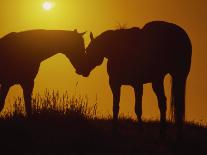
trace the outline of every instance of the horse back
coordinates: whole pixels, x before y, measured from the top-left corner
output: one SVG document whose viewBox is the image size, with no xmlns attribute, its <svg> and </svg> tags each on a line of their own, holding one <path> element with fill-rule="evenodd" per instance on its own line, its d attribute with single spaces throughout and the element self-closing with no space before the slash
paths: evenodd
<svg viewBox="0 0 207 155">
<path fill-rule="evenodd" d="M 173 71 L 181 69 L 182 71 L 185 70 L 187 75 L 190 69 L 192 52 L 192 47 L 190 39 L 184 29 L 175 24 L 161 21 L 155 21 L 147 24 L 142 28 L 143 33 L 142 38 L 143 50 L 150 56 L 150 60 L 155 64 L 157 64 L 162 68 L 167 67 L 168 71 L 170 72 L 169 70 Z"/>
<path fill-rule="evenodd" d="M 141 29 L 136 31 L 135 33 L 130 29 L 125 31 L 129 35 L 123 35 L 123 38 L 119 37 L 117 45 L 114 45 L 118 48 L 114 48 L 112 52 L 113 52 L 108 59 L 108 71 L 109 75 L 113 76 L 118 80 L 120 76 L 125 80 L 134 80 L 138 79 L 141 81 L 149 82 L 151 80 L 165 74 L 170 73 L 179 69 L 186 70 L 186 75 L 188 71 L 189 73 L 190 66 L 192 49 L 190 40 L 188 36 L 184 30 L 178 26 L 174 24 L 159 21 L 155 21 L 147 24 Z"/>
<path fill-rule="evenodd" d="M 34 76 L 37 72 L 41 61 L 59 52 L 62 52 L 71 48 L 69 47 L 74 43 L 76 38 L 77 38 L 77 34 L 72 31 L 54 30 L 28 30 L 30 31 L 16 32 L 12 32 L 5 36 L 0 39 L 0 71 L 3 72 L 1 79 L 7 79 L 12 77 L 16 79 L 22 79 L 28 75 Z"/>
</svg>

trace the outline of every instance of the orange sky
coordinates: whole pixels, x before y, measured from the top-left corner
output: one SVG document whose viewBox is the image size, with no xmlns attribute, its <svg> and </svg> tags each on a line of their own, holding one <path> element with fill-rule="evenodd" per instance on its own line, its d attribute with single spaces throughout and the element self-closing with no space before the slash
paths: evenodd
<svg viewBox="0 0 207 155">
<path fill-rule="evenodd" d="M 207 13 L 206 11 L 207 1 L 203 0 L 192 1 L 188 0 L 156 0 L 131 0 L 127 1 L 123 0 L 93 0 L 53 0 L 55 7 L 50 11 L 43 11 L 42 6 L 43 0 L 1 0 L 0 5 L 0 36 L 2 37 L 10 32 L 27 30 L 32 29 L 59 29 L 72 30 L 77 28 L 80 31 L 93 31 L 96 36 L 105 30 L 118 28 L 120 24 L 128 27 L 137 26 L 141 27 L 146 23 L 153 20 L 164 20 L 175 23 L 184 28 L 189 35 L 191 39 L 193 47 L 192 68 L 188 79 L 187 90 L 186 116 L 188 120 L 207 121 L 207 106 L 206 102 L 207 98 L 206 92 L 207 86 L 205 82 L 207 78 L 207 71 L 203 68 L 207 66 L 207 49 L 206 45 L 207 37 Z M 79 93 L 83 95 L 87 94 L 91 103 L 94 103 L 97 93 L 98 99 L 98 109 L 101 114 L 111 114 L 112 110 L 112 95 L 108 83 L 108 76 L 106 72 L 106 59 L 101 66 L 96 68 L 91 74 L 89 78 L 84 78 L 75 74 L 73 67 L 63 54 L 59 54 L 42 62 L 39 72 L 35 80 L 35 87 L 34 92 L 42 92 L 47 88 L 63 91 L 67 90 L 72 93 Z M 143 113 L 144 118 L 158 118 L 158 110 L 156 98 L 151 89 L 151 85 L 147 84 L 144 88 Z M 135 117 L 134 108 L 134 98 L 133 89 L 127 85 L 122 88 L 121 103 L 121 113 Z M 12 101 L 14 96 L 22 95 L 22 89 L 18 86 L 14 86 L 10 91 L 7 100 L 7 107 Z M 166 92 L 169 97 L 169 78 L 166 78 Z M 86 46 L 89 41 L 89 33 L 85 34 Z M 74 87 L 78 81 L 78 87 Z"/>
</svg>

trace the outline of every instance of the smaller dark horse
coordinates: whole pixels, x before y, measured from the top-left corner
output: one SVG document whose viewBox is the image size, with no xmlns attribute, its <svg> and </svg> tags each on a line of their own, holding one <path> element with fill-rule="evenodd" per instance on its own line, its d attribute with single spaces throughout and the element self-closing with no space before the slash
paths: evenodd
<svg viewBox="0 0 207 155">
<path fill-rule="evenodd" d="M 152 83 L 153 90 L 157 96 L 160 113 L 161 127 L 160 132 L 165 136 L 166 116 L 166 99 L 163 82 L 166 74 L 170 74 L 172 77 L 172 99 L 171 103 L 174 116 L 173 117 L 178 128 L 177 132 L 180 136 L 185 114 L 185 90 L 187 77 L 190 70 L 192 48 L 190 39 L 184 30 L 175 24 L 161 21 L 154 21 L 147 24 L 141 29 L 136 27 L 129 29 L 110 30 L 104 32 L 96 38 L 94 39 L 92 32 L 91 35 L 91 41 L 86 50 L 85 64 L 81 70 L 76 72 L 88 77 L 90 71 L 103 62 L 104 57 L 108 59 L 107 68 L 109 76 L 109 82 L 113 95 L 113 118 L 115 127 L 117 123 L 119 110 L 120 92 L 121 85 L 130 85 L 134 88 L 136 99 L 135 110 L 140 126 L 142 123 L 142 106 L 143 84 L 148 83 Z"/>
<path fill-rule="evenodd" d="M 0 80 L 1 87 L 0 92 L 0 111 L 3 109 L 6 96 L 10 87 L 15 84 L 20 84 L 23 88 L 24 97 L 27 115 L 30 116 L 32 112 L 31 105 L 31 96 L 34 84 L 34 79 L 38 71 L 41 62 L 46 59 L 58 53 L 62 53 L 66 55 L 77 69 L 80 67 L 80 62 L 82 61 L 82 57 L 85 56 L 85 49 L 83 35 L 85 33 L 78 33 L 75 29 L 74 31 L 54 30 L 32 30 L 28 31 L 20 32 L 16 33 L 12 32 L 0 39 L 0 73 L 1 71 Z"/>
</svg>

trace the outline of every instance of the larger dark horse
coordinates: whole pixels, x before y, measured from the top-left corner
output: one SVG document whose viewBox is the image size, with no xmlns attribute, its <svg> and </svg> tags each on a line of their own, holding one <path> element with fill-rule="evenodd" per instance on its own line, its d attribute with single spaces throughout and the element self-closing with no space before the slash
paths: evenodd
<svg viewBox="0 0 207 155">
<path fill-rule="evenodd" d="M 9 89 L 12 85 L 16 84 L 20 84 L 23 88 L 23 90 L 27 114 L 30 115 L 31 113 L 31 94 L 33 89 L 34 83 L 34 79 L 38 71 L 41 61 L 42 61 L 58 53 L 62 53 L 72 60 L 73 65 L 78 69 L 83 55 L 85 55 L 84 41 L 82 35 L 85 33 L 79 33 L 75 30 L 76 31 L 51 30 L 32 30 L 16 33 L 11 33 L 7 35 L 0 39 L 0 73 L 1 71 L 0 80 L 1 87 L 0 92 L 0 111 L 3 109 L 6 96 Z"/>
<path fill-rule="evenodd" d="M 166 74 L 170 74 L 172 77 L 172 98 L 171 103 L 175 121 L 178 128 L 178 133 L 181 133 L 183 123 L 185 114 L 185 90 L 187 77 L 189 73 L 191 64 L 191 55 L 192 51 L 191 42 L 185 31 L 177 25 L 171 23 L 159 21 L 155 21 L 148 23 L 141 29 L 137 28 L 113 30 L 106 31 L 94 39 L 91 32 L 91 41 L 86 50 L 85 66 L 82 70 L 77 72 L 85 76 L 88 76 L 91 70 L 102 63 L 104 57 L 108 59 L 107 69 L 109 76 L 109 82 L 113 95 L 113 118 L 115 122 L 117 122 L 119 110 L 120 90 L 121 85 L 131 85 L 134 89 L 136 98 L 135 111 L 138 119 L 141 125 L 142 119 L 142 106 L 143 84 L 148 83 L 152 83 L 152 87 L 157 97 L 160 111 L 161 127 L 161 132 L 165 133 L 166 116 L 166 97 L 164 91 L 163 81 Z"/>
</svg>

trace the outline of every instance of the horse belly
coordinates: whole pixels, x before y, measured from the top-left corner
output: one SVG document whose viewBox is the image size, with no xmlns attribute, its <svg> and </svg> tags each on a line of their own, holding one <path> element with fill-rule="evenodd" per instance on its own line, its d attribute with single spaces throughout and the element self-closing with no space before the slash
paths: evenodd
<svg viewBox="0 0 207 155">
<path fill-rule="evenodd" d="M 9 61 L 8 58 L 6 62 L 5 60 L 0 67 L 0 69 L 1 73 L 2 73 L 0 78 L 1 82 L 9 82 L 11 84 L 17 84 L 28 81 L 29 80 L 34 80 L 35 77 L 37 73 L 39 68 L 39 64 L 32 64 L 32 62 L 30 61 L 23 61 L 22 59 L 20 60 L 14 60 L 14 58 L 13 57 L 13 61 Z"/>
<path fill-rule="evenodd" d="M 145 63 L 145 65 L 137 64 L 138 65 L 130 65 L 130 61 L 127 62 L 129 63 L 123 63 L 123 62 L 119 64 L 108 63 L 108 67 L 107 68 L 109 76 L 109 77 L 122 84 L 130 85 L 136 83 L 140 83 L 144 84 L 145 83 L 149 83 L 167 74 L 167 70 L 158 66 L 159 65 L 146 65 L 148 63 Z"/>
</svg>

